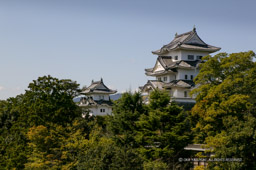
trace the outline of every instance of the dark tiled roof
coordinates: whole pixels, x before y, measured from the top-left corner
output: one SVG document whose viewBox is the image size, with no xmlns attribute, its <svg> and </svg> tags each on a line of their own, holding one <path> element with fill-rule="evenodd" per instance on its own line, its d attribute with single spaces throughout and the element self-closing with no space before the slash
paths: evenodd
<svg viewBox="0 0 256 170">
<path fill-rule="evenodd" d="M 174 40 L 169 43 L 170 44 L 165 45 L 160 49 L 152 52 L 153 54 L 157 54 L 159 55 L 164 54 L 170 51 L 180 49 L 194 50 L 211 52 L 215 52 L 221 49 L 218 47 L 212 46 L 207 44 L 203 41 L 201 39 L 197 34 L 195 27 L 192 31 L 175 36 Z"/>
<path fill-rule="evenodd" d="M 181 80 L 192 86 L 195 86 L 195 84 L 193 80 Z"/>
<path fill-rule="evenodd" d="M 162 89 L 163 87 L 164 82 L 157 80 L 148 80 L 148 83 L 152 85 L 154 88 L 155 89 Z"/>
<path fill-rule="evenodd" d="M 187 87 L 188 88 L 196 86 L 195 85 L 193 81 L 191 80 L 174 80 L 169 83 L 165 83 L 164 87 L 166 88 L 171 87 Z"/>
<path fill-rule="evenodd" d="M 116 90 L 112 90 L 110 89 L 104 84 L 102 79 L 99 81 L 92 81 L 92 84 L 87 88 L 83 91 L 82 90 L 81 94 L 92 94 L 96 93 L 101 94 L 113 94 L 117 92 Z"/>
<path fill-rule="evenodd" d="M 197 67 L 198 65 L 199 64 L 203 62 L 200 60 L 192 60 L 194 61 L 186 60 L 182 60 L 177 62 L 177 66 L 190 67 Z"/>
<path fill-rule="evenodd" d="M 109 106 L 113 105 L 113 102 L 109 100 L 110 101 L 100 100 L 95 100 L 94 102 L 98 104 L 96 105 L 109 105 Z"/>
<path fill-rule="evenodd" d="M 175 72 L 171 70 L 160 70 L 162 71 L 151 72 L 153 71 L 149 72 L 151 71 L 146 71 L 146 75 L 149 76 L 155 76 L 160 75 L 167 74 L 171 72 Z"/>
<path fill-rule="evenodd" d="M 148 81 L 144 86 L 140 88 L 142 90 L 140 91 L 145 91 L 147 87 L 152 87 L 154 89 L 158 89 L 162 90 L 163 88 L 164 82 L 156 80 L 148 80 Z"/>
<path fill-rule="evenodd" d="M 145 69 L 145 71 L 150 72 L 154 71 L 153 70 L 153 68 L 147 68 L 149 69 Z"/>
<path fill-rule="evenodd" d="M 80 104 L 80 105 L 91 106 L 95 106 L 99 105 L 106 106 L 112 106 L 113 104 L 113 103 L 110 99 L 109 101 L 105 100 L 93 100 L 92 97 L 84 98 L 86 97 L 82 98 L 81 97 Z"/>
<path fill-rule="evenodd" d="M 159 56 L 157 59 L 164 68 L 168 68 L 173 67 L 175 66 L 176 62 L 173 61 L 171 57 L 165 56 Z"/>
<path fill-rule="evenodd" d="M 164 68 L 173 69 L 171 68 L 176 68 L 180 66 L 185 67 L 197 67 L 197 64 L 203 62 L 200 60 L 184 60 L 174 61 L 170 58 L 172 57 L 164 56 L 159 56 L 157 60 L 159 61 Z"/>
<path fill-rule="evenodd" d="M 177 68 L 196 68 L 200 65 L 199 64 L 203 62 L 204 61 L 198 60 L 184 60 L 174 61 L 170 58 L 172 57 L 164 56 L 158 56 L 157 60 L 158 60 L 161 65 L 163 66 L 164 70 L 153 72 L 154 68 L 145 69 L 146 73 L 146 75 L 151 76 L 159 75 L 164 74 L 166 74 L 170 72 L 177 72 Z"/>
</svg>

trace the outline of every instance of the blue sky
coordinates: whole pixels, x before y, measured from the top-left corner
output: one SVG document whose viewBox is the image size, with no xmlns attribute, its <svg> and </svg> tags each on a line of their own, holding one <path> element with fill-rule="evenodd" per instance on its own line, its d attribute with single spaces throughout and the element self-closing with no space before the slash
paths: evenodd
<svg viewBox="0 0 256 170">
<path fill-rule="evenodd" d="M 236 52 L 252 50 L 256 52 L 256 15 L 255 11 L 256 1 L 250 0 L 218 0 L 212 1 L 208 0 L 174 0 L 90 0 L 15 0 L 9 1 L 0 0 L 0 99 L 12 97 L 24 92 L 30 82 L 40 76 L 49 75 L 62 79 L 72 79 L 82 85 L 90 85 L 92 79 L 98 80 L 102 77 L 106 85 L 121 92 L 131 89 L 135 89 L 144 84 L 149 79 L 153 79 L 144 75 L 144 69 L 151 67 L 155 64 L 156 56 L 150 52 L 160 48 L 171 41 L 176 33 L 183 33 L 191 30 L 195 24 L 199 35 L 205 42 L 222 48 L 221 52 Z"/>
</svg>

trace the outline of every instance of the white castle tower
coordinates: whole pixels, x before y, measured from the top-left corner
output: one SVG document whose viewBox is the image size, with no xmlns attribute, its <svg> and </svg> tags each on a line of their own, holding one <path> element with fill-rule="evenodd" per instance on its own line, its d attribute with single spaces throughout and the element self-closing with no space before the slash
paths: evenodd
<svg viewBox="0 0 256 170">
<path fill-rule="evenodd" d="M 117 92 L 116 90 L 112 90 L 107 87 L 103 82 L 103 79 L 99 80 L 101 81 L 92 81 L 91 85 L 83 91 L 80 93 L 86 96 L 80 100 L 80 102 L 79 106 L 82 107 L 89 109 L 91 115 L 108 115 L 112 114 L 112 102 L 109 95 Z"/>
<path fill-rule="evenodd" d="M 160 49 L 152 52 L 153 54 L 158 55 L 156 62 L 153 68 L 145 69 L 145 74 L 155 78 L 155 80 L 149 80 L 144 86 L 140 88 L 143 94 L 147 96 L 151 91 L 157 88 L 161 90 L 161 89 L 165 89 L 170 92 L 171 100 L 183 104 L 194 104 L 195 102 L 194 97 L 190 96 L 189 93 L 194 86 L 195 85 L 193 81 L 194 77 L 198 75 L 199 69 L 199 64 L 203 62 L 202 57 L 217 51 L 221 49 L 221 48 L 209 45 L 204 42 L 198 35 L 195 28 L 192 31 L 178 35 L 176 33 L 175 37 L 169 44 L 165 45 Z M 147 97 L 146 100 L 147 103 Z"/>
</svg>

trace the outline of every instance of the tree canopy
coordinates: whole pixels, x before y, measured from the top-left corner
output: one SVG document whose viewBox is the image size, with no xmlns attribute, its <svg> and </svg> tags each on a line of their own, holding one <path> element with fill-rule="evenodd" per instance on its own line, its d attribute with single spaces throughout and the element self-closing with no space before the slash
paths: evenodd
<svg viewBox="0 0 256 170">
<path fill-rule="evenodd" d="M 194 82 L 200 86 L 191 92 L 197 95 L 196 104 L 192 110 L 193 121 L 195 120 L 195 125 L 194 132 L 196 136 L 194 140 L 197 143 L 207 143 L 209 147 L 213 147 L 217 157 L 232 158 L 242 158 L 244 162 L 229 163 L 222 163 L 218 162 L 214 164 L 225 166 L 223 168 L 240 169 L 245 168 L 250 169 L 256 166 L 252 162 L 256 159 L 254 154 L 252 154 L 255 147 L 255 134 L 253 122 L 254 122 L 256 114 L 255 105 L 256 107 L 256 63 L 253 61 L 255 57 L 255 53 L 251 51 L 247 52 L 235 53 L 230 54 L 224 53 L 220 53 L 212 57 L 211 56 L 207 56 L 202 59 L 206 62 L 200 66 L 200 72 Z"/>
<path fill-rule="evenodd" d="M 149 104 L 145 104 L 140 93 L 123 93 L 121 98 L 114 102 L 112 115 L 102 116 L 81 116 L 88 112 L 79 108 L 73 101 L 81 90 L 76 82 L 68 79 L 59 79 L 49 76 L 40 77 L 30 83 L 25 93 L 0 102 L 0 169 L 125 169 L 185 169 L 191 167 L 191 162 L 179 162 L 178 158 L 184 158 L 195 157 L 193 153 L 184 151 L 184 147 L 192 143 L 206 144 L 207 148 L 212 148 L 216 158 L 236 158 L 240 160 L 235 162 L 208 162 L 208 169 L 255 169 L 256 135 L 256 63 L 254 62 L 255 54 L 251 51 L 247 52 L 229 54 L 225 53 L 220 53 L 214 56 L 207 56 L 203 58 L 204 63 L 200 65 L 200 72 L 195 78 L 196 88 L 192 91 L 192 95 L 196 95 L 196 103 L 191 111 L 186 111 L 175 103 L 171 102 L 169 92 L 157 90 L 151 92 L 149 98 Z M 197 169 L 205 168 L 198 165 Z"/>
<path fill-rule="evenodd" d="M 58 136 L 55 131 L 64 127 L 69 126 L 72 122 L 81 117 L 82 112 L 77 105 L 73 102 L 73 98 L 79 93 L 79 84 L 73 81 L 65 79 L 61 80 L 49 76 L 40 77 L 29 84 L 28 89 L 25 93 L 14 98 L 10 98 L 5 101 L 0 101 L 1 139 L 0 137 L 1 149 L 0 156 L 2 160 L 0 166 L 8 169 L 15 168 L 24 168 L 28 161 L 35 163 L 42 164 L 44 156 L 54 155 L 52 150 L 54 147 L 58 147 Z"/>
</svg>

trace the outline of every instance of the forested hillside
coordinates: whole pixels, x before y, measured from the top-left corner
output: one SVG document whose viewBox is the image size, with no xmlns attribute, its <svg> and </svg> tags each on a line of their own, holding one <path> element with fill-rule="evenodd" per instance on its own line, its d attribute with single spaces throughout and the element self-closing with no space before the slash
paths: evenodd
<svg viewBox="0 0 256 170">
<path fill-rule="evenodd" d="M 190 143 L 204 144 L 213 149 L 216 158 L 242 158 L 242 162 L 209 162 L 208 169 L 255 169 L 256 138 L 256 65 L 253 59 L 256 55 L 251 52 L 234 53 L 229 55 L 225 53 L 204 57 L 205 63 L 200 65 L 201 69 L 199 75 L 194 79 L 197 86 L 192 93 L 197 95 L 196 104 L 191 111 L 184 111 L 182 107 L 170 102 L 170 95 L 166 92 L 157 90 L 151 93 L 148 106 L 144 104 L 140 93 L 124 93 L 121 98 L 114 102 L 113 114 L 108 116 L 89 116 L 88 111 L 78 107 L 72 100 L 80 93 L 79 85 L 74 81 L 65 79 L 61 80 L 48 76 L 40 77 L 30 83 L 25 93 L 9 99 L 0 101 L 0 169 L 125 169 L 187 169 L 192 166 L 193 162 L 180 162 L 178 158 L 186 158 L 198 156 L 182 149 Z"/>
</svg>

